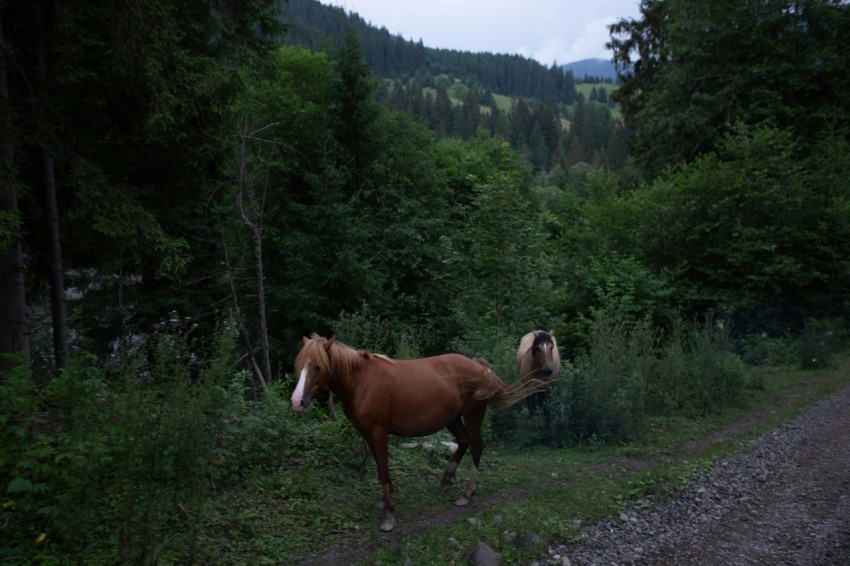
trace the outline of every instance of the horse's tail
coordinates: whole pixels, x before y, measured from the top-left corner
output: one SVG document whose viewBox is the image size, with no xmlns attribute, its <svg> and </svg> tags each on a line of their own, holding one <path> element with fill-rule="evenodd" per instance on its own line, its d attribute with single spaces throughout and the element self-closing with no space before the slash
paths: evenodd
<svg viewBox="0 0 850 566">
<path fill-rule="evenodd" d="M 504 383 L 488 365 L 482 365 L 481 379 L 474 393 L 474 398 L 479 401 L 486 402 L 502 409 L 510 407 L 529 396 L 547 390 L 547 382 L 536 379 L 520 380 L 510 384 Z"/>
</svg>

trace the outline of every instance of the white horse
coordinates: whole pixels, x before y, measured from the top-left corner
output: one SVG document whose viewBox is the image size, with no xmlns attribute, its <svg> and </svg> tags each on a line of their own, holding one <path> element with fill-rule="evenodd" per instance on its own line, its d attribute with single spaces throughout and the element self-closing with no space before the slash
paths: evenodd
<svg viewBox="0 0 850 566">
<path fill-rule="evenodd" d="M 538 379 L 544 381 L 550 381 L 555 379 L 559 373 L 561 361 L 553 330 L 547 331 L 535 330 L 523 336 L 516 354 L 517 372 L 519 377 L 523 382 L 532 379 Z"/>
</svg>

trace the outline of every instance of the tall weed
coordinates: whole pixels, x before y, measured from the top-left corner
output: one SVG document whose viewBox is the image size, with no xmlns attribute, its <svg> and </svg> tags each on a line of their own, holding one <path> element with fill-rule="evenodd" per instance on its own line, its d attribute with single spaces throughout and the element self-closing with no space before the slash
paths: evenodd
<svg viewBox="0 0 850 566">
<path fill-rule="evenodd" d="M 577 357 L 574 372 L 567 377 L 574 383 L 572 389 L 576 399 L 572 413 L 574 433 L 578 439 L 594 438 L 607 442 L 617 442 L 624 441 L 639 435 L 644 422 L 647 384 L 654 364 L 654 332 L 647 321 L 628 324 L 609 313 L 601 312 L 593 322 L 586 350 Z"/>
<path fill-rule="evenodd" d="M 733 352 L 734 346 L 727 324 L 710 317 L 705 321 L 687 321 L 680 318 L 674 321 L 666 338 L 660 345 L 656 366 L 650 385 L 650 400 L 648 407 L 652 414 L 666 416 L 681 414 L 688 416 L 704 415 L 716 410 L 736 397 L 744 383 L 745 366 L 739 356 Z"/>
</svg>

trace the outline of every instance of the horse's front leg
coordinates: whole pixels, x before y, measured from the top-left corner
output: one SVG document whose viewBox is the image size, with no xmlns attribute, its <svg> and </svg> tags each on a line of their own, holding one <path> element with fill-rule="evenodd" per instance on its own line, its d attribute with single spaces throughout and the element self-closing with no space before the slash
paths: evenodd
<svg viewBox="0 0 850 566">
<path fill-rule="evenodd" d="M 392 531 L 395 525 L 394 510 L 393 489 L 389 474 L 388 461 L 388 456 L 387 435 L 385 431 L 374 431 L 367 440 L 376 462 L 379 481 L 382 487 L 383 494 L 382 505 L 384 512 L 384 518 L 379 527 L 381 531 L 386 532 Z"/>
</svg>

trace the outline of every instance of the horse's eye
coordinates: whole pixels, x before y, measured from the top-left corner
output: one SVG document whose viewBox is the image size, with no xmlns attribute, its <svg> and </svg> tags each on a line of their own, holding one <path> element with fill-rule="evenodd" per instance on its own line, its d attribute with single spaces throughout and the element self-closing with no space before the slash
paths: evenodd
<svg viewBox="0 0 850 566">
<path fill-rule="evenodd" d="M 320 367 L 318 365 L 314 365 L 313 371 L 318 373 L 320 371 Z"/>
</svg>

